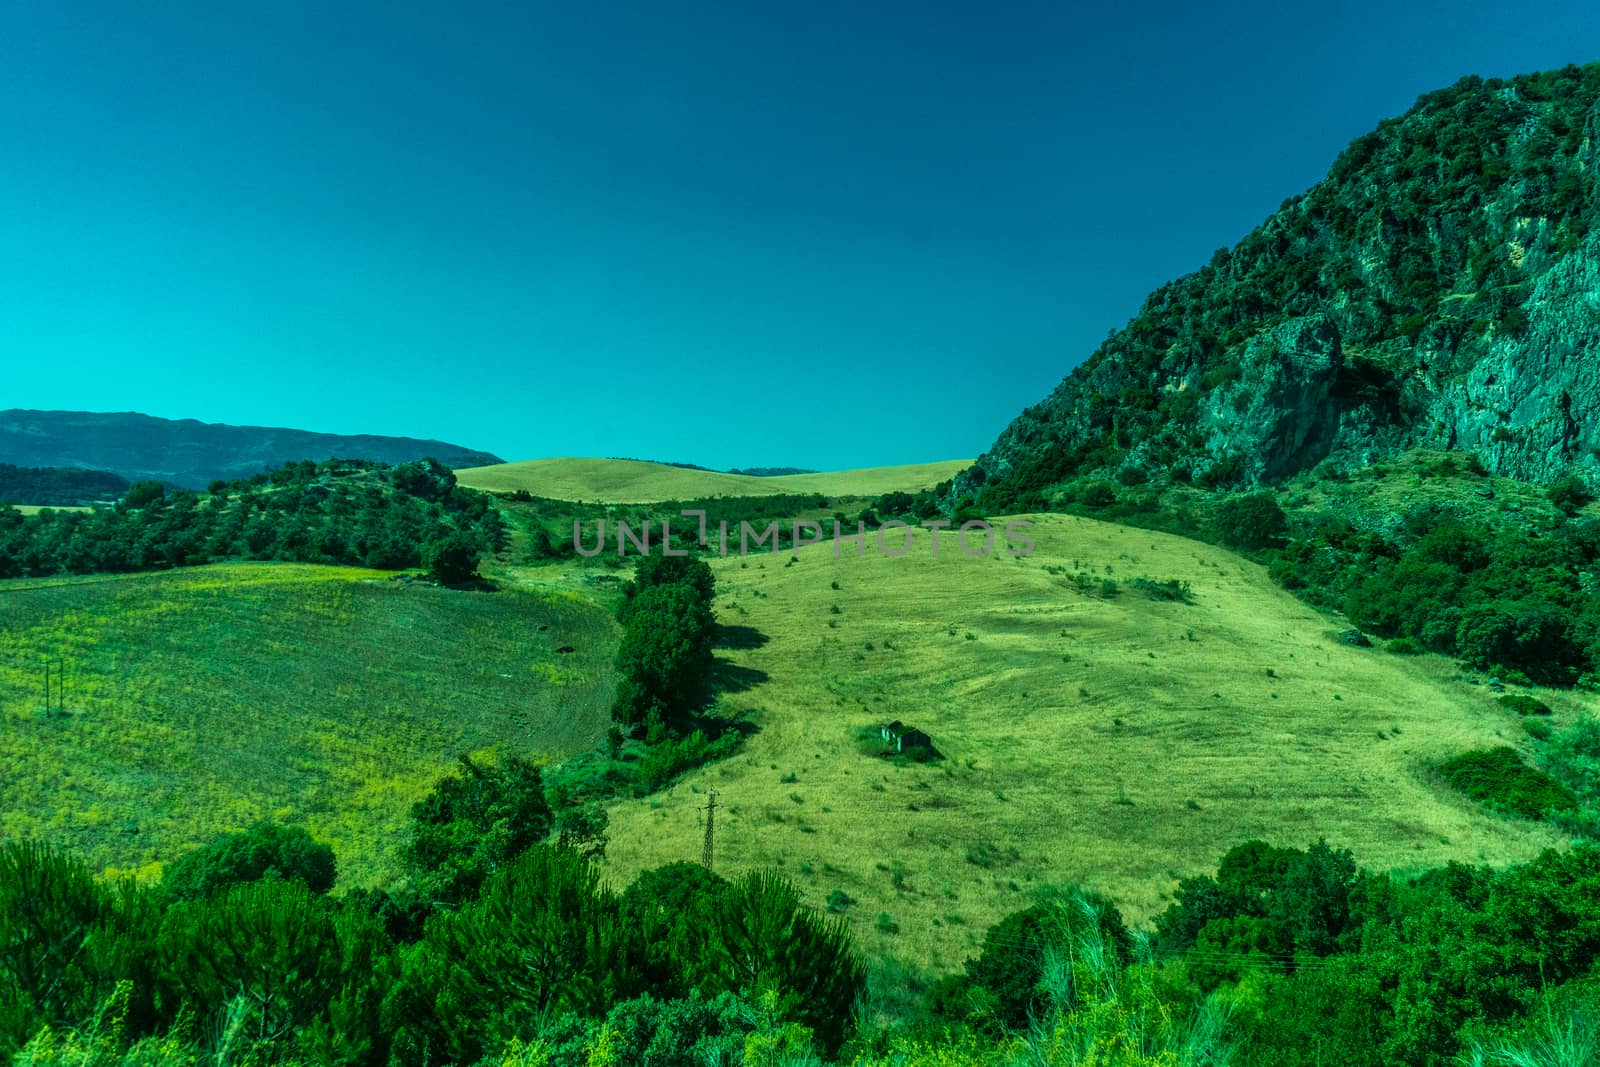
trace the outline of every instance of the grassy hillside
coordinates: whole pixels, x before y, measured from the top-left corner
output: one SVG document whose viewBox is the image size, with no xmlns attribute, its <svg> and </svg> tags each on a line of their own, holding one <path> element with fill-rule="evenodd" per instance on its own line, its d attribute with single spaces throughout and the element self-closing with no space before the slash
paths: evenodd
<svg viewBox="0 0 1600 1067">
<path fill-rule="evenodd" d="M 707 788 L 719 790 L 716 851 L 723 874 L 758 865 L 775 865 L 821 907 L 836 888 L 855 901 L 843 910 L 864 948 L 943 967 L 958 965 L 990 925 L 1045 883 L 1078 882 L 1110 892 L 1133 918 L 1150 916 L 1179 876 L 1210 869 L 1223 849 L 1253 836 L 1299 846 L 1321 835 L 1351 846 L 1361 864 L 1381 868 L 1526 858 L 1558 838 L 1542 825 L 1495 818 L 1436 782 L 1429 765 L 1467 749 L 1523 740 L 1515 718 L 1438 657 L 1409 658 L 1339 644 L 1336 623 L 1274 586 L 1263 568 L 1198 542 L 1068 516 L 1043 516 L 1033 532 L 1039 549 L 1026 560 L 964 558 L 946 535 L 934 560 L 923 532 L 906 558 L 834 556 L 830 547 L 716 563 L 721 622 L 749 629 L 722 656 L 746 689 L 726 699 L 761 727 L 740 755 L 687 776 L 670 794 L 613 807 L 609 873 L 620 885 L 642 868 L 700 855 Z M 860 752 L 857 731 L 895 718 L 926 731 L 947 758 L 941 764 L 894 765 Z M 1157 600 L 1129 585 L 1138 576 L 1191 582 L 1193 603 Z M 1540 693 L 1562 716 L 1573 713 L 1577 696 Z"/>
<path fill-rule="evenodd" d="M 15 581 L 0 584 L 0 838 L 42 835 L 104 866 L 131 868 L 172 859 L 211 836 L 267 816 L 303 825 L 336 848 L 345 883 L 382 880 L 409 807 L 460 752 L 494 745 L 558 756 L 598 742 L 607 724 L 616 627 L 609 612 L 576 595 L 512 589 L 475 594 L 393 581 L 384 573 L 346 568 L 261 564 L 213 566 L 139 576 Z M 44 659 L 65 662 L 64 712 L 45 711 L 41 671 Z"/>
<path fill-rule="evenodd" d="M 457 470 L 456 475 L 461 485 L 496 492 L 525 491 L 546 499 L 644 503 L 718 496 L 765 496 L 783 493 L 820 493 L 830 496 L 876 496 L 895 491 L 916 492 L 950 478 L 971 464 L 971 460 L 950 460 L 933 463 L 771 477 L 758 477 L 696 470 L 636 460 L 577 458 L 552 458 Z"/>
</svg>

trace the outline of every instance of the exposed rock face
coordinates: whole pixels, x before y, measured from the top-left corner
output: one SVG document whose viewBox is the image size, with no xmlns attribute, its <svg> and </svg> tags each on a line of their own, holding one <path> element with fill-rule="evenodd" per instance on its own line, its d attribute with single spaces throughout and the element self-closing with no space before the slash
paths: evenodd
<svg viewBox="0 0 1600 1067">
<path fill-rule="evenodd" d="M 1573 467 L 1590 467 L 1600 446 L 1600 232 L 1590 233 L 1577 250 L 1553 263 L 1535 282 L 1527 306 L 1527 324 L 1521 336 L 1494 339 L 1460 380 L 1440 384 L 1428 414 L 1444 427 L 1442 445 L 1476 451 L 1492 470 L 1525 480 L 1550 481 Z"/>
<path fill-rule="evenodd" d="M 1338 426 L 1338 407 L 1333 394 L 1344 357 L 1338 328 L 1323 314 L 1300 317 L 1262 332 L 1248 342 L 1241 358 L 1241 376 L 1227 386 L 1212 391 L 1202 402 L 1201 423 L 1207 435 L 1207 448 L 1214 456 L 1240 456 L 1241 476 L 1251 482 L 1268 481 L 1316 463 L 1327 455 Z"/>
<path fill-rule="evenodd" d="M 1291 200 L 1234 248 L 1219 250 L 1208 265 L 1155 291 L 1137 315 L 1039 404 L 1023 412 L 946 495 L 947 506 L 975 496 L 992 506 L 1047 503 L 1064 483 L 1090 476 L 1117 476 L 1130 485 L 1163 477 L 1227 488 L 1270 483 L 1323 462 L 1359 466 L 1412 447 L 1471 450 L 1495 473 L 1541 483 L 1574 473 L 1600 483 L 1600 63 L 1501 82 L 1471 78 L 1421 99 L 1414 109 L 1352 143 L 1319 185 Z"/>
</svg>

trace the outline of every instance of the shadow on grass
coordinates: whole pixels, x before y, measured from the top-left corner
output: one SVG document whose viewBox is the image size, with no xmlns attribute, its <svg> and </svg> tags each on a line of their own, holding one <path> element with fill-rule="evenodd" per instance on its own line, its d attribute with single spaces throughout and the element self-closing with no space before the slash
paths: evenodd
<svg viewBox="0 0 1600 1067">
<path fill-rule="evenodd" d="M 731 663 L 725 660 L 718 659 L 713 662 L 709 678 L 709 688 L 714 696 L 744 692 L 769 679 L 770 675 L 764 671 Z"/>
<path fill-rule="evenodd" d="M 764 633 L 752 627 L 740 625 L 718 625 L 714 647 L 733 650 L 749 650 L 765 646 L 770 640 Z"/>
</svg>

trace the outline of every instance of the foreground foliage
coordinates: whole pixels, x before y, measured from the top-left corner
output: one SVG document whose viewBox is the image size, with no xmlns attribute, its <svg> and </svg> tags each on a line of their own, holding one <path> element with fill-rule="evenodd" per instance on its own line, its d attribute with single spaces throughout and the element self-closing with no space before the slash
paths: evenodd
<svg viewBox="0 0 1600 1067">
<path fill-rule="evenodd" d="M 921 1008 L 888 1029 L 861 1024 L 866 973 L 842 926 L 811 911 L 779 876 L 756 871 L 732 883 L 687 863 L 647 872 L 619 896 L 573 851 L 536 844 L 494 870 L 471 900 L 434 911 L 414 934 L 392 935 L 365 894 L 332 900 L 273 872 L 170 904 L 164 890 L 100 883 L 75 859 L 31 842 L 0 845 L 0 1050 L 20 1064 L 504 1064 L 545 1067 L 852 1064 L 856 1067 L 1222 1067 L 1592 1063 L 1600 979 L 1600 850 L 1582 847 L 1502 871 L 1453 865 L 1402 881 L 1357 870 L 1348 853 L 1319 843 L 1303 851 L 1250 841 L 1224 855 L 1216 875 L 1186 880 L 1153 934 L 1129 929 L 1111 902 L 1080 890 L 1055 891 L 990 930 L 978 956 L 930 991 Z"/>
</svg>

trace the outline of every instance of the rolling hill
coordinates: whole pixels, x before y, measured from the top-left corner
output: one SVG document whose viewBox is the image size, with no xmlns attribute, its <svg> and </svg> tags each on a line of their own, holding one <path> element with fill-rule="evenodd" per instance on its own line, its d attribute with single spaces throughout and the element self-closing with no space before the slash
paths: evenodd
<svg viewBox="0 0 1600 1067">
<path fill-rule="evenodd" d="M 1180 876 L 1210 870 L 1222 850 L 1251 837 L 1302 847 L 1323 834 L 1372 868 L 1413 868 L 1450 861 L 1503 862 L 1529 857 L 1560 837 L 1542 825 L 1496 818 L 1436 782 L 1429 765 L 1471 747 L 1526 741 L 1515 719 L 1441 657 L 1402 657 L 1340 643 L 1337 623 L 1275 586 L 1263 568 L 1223 550 L 1181 538 L 1060 515 L 1035 517 L 1037 551 L 1026 559 L 963 557 L 946 534 L 936 560 L 923 531 L 905 558 L 834 556 L 831 547 L 717 562 L 719 620 L 744 636 L 718 655 L 738 690 L 723 701 L 760 728 L 739 755 L 688 775 L 666 795 L 614 805 L 607 872 L 619 886 L 643 868 L 699 856 L 707 789 L 719 791 L 716 848 L 721 873 L 773 865 L 820 907 L 836 889 L 855 901 L 843 909 L 863 949 L 950 969 L 974 950 L 986 928 L 1047 883 L 1077 882 L 1109 892 L 1131 918 L 1148 919 Z M 896 765 L 858 750 L 857 732 L 898 719 L 927 732 L 946 758 L 939 763 Z M 1191 603 L 1154 599 L 1131 584 L 1137 577 L 1190 582 Z M 1565 717 L 1579 706 L 1572 694 L 1540 692 Z"/>
<path fill-rule="evenodd" d="M 40 837 L 71 848 L 98 867 L 133 869 L 171 860 L 216 834 L 266 818 L 303 825 L 336 848 L 344 884 L 383 883 L 410 806 L 462 752 L 497 745 L 554 759 L 598 743 L 608 723 L 616 626 L 609 611 L 578 595 L 508 586 L 495 593 L 467 593 L 393 581 L 385 572 L 271 563 L 207 566 L 139 576 L 15 580 L 0 584 L 0 769 L 0 838 Z M 54 678 L 50 711 L 45 708 L 42 670 L 49 661 Z"/>
<path fill-rule="evenodd" d="M 451 467 L 500 463 L 494 455 L 439 441 L 387 436 L 330 434 L 291 429 L 203 423 L 195 420 L 167 420 L 136 413 L 101 413 L 12 409 L 0 412 L 0 462 L 26 467 L 73 468 L 108 471 L 132 481 L 153 480 L 198 490 L 213 481 L 245 478 L 293 460 L 361 459 L 396 465 L 430 456 Z"/>
<path fill-rule="evenodd" d="M 971 460 L 952 460 L 922 464 L 779 476 L 759 476 L 728 474 L 636 460 L 579 458 L 550 458 L 455 470 L 459 482 L 465 486 L 495 492 L 524 491 L 547 499 L 633 504 L 723 496 L 765 496 L 783 493 L 818 493 L 832 497 L 871 497 L 894 491 L 917 492 L 949 479 L 970 465 Z"/>
</svg>

